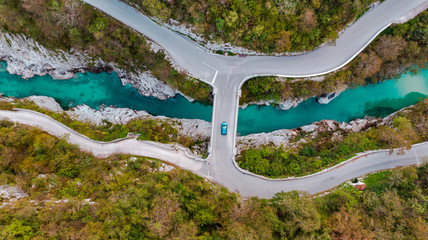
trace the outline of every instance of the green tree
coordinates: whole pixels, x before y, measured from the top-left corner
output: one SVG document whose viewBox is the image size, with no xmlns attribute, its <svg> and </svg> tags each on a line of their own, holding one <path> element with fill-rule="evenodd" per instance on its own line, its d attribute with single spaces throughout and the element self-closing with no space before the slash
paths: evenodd
<svg viewBox="0 0 428 240">
<path fill-rule="evenodd" d="M 281 221 L 277 227 L 277 230 L 280 238 L 294 239 L 298 237 L 302 239 L 305 237 L 309 237 L 315 234 L 321 227 L 321 216 L 318 212 L 314 203 L 308 195 L 294 191 L 286 193 L 282 192 L 275 195 L 272 200 L 273 205 L 277 211 L 278 216 Z"/>
</svg>

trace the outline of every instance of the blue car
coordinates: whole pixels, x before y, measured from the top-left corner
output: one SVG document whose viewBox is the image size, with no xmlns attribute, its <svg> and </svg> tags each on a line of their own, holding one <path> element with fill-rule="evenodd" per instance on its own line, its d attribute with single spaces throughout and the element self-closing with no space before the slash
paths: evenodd
<svg viewBox="0 0 428 240">
<path fill-rule="evenodd" d="M 226 135 L 227 133 L 227 123 L 226 122 L 222 122 L 221 125 L 221 133 L 222 135 Z"/>
</svg>

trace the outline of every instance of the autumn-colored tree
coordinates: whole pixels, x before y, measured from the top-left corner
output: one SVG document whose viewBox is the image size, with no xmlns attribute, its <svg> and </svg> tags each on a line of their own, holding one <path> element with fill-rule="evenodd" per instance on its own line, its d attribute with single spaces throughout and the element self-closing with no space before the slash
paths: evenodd
<svg viewBox="0 0 428 240">
<path fill-rule="evenodd" d="M 153 199 L 153 207 L 150 216 L 151 220 L 149 225 L 149 229 L 159 237 L 162 238 L 169 234 L 173 227 L 173 219 L 176 213 L 179 208 L 179 203 L 176 198 L 172 195 L 165 196 L 159 196 Z"/>
<path fill-rule="evenodd" d="M 228 239 L 272 239 L 273 233 L 272 229 L 269 226 L 269 222 L 275 221 L 274 219 L 274 209 L 270 207 L 263 206 L 261 202 L 257 201 L 254 197 L 250 199 L 244 200 L 234 205 L 227 213 L 228 223 L 224 230 Z"/>
<path fill-rule="evenodd" d="M 406 42 L 403 38 L 399 36 L 383 35 L 380 39 L 378 43 L 376 45 L 375 50 L 379 57 L 385 61 L 389 61 L 394 60 L 399 56 L 401 52 L 406 46 Z"/>
<path fill-rule="evenodd" d="M 417 141 L 418 137 L 416 132 L 414 130 L 410 121 L 404 117 L 399 116 L 394 119 L 392 124 L 393 128 L 385 126 L 379 127 L 377 131 L 379 140 L 389 145 L 392 152 L 392 148 L 399 148 L 402 150 L 406 149 L 410 149 L 413 143 Z"/>
<path fill-rule="evenodd" d="M 300 30 L 307 33 L 313 30 L 317 24 L 317 16 L 316 16 L 314 11 L 311 9 L 306 8 L 303 12 L 299 17 L 300 23 Z"/>
<path fill-rule="evenodd" d="M 142 0 L 141 3 L 141 4 L 145 10 L 153 16 L 155 16 L 161 19 L 162 20 L 167 20 L 170 16 L 170 9 L 166 7 L 165 3 L 163 1 L 157 0 Z"/>
<path fill-rule="evenodd" d="M 312 4 L 315 9 L 319 8 L 321 5 L 321 0 L 311 0 Z"/>
<path fill-rule="evenodd" d="M 363 80 L 379 72 L 380 69 L 383 61 L 382 60 L 375 52 L 371 51 L 367 52 L 369 53 L 361 53 L 359 57 L 358 58 L 358 62 L 354 73 L 358 76 Z"/>
<path fill-rule="evenodd" d="M 332 238 L 339 240 L 366 240 L 375 239 L 375 234 L 368 230 L 363 227 L 361 216 L 361 212 L 357 211 L 355 212 L 352 210 L 346 210 L 343 206 L 340 211 L 335 213 L 330 216 L 328 225 L 332 231 Z"/>
<path fill-rule="evenodd" d="M 45 10 L 45 7 L 44 0 L 22 0 L 22 7 L 26 10 L 34 13 L 38 15 L 42 15 Z"/>
<path fill-rule="evenodd" d="M 277 52 L 285 52 L 290 50 L 291 48 L 291 43 L 290 39 L 291 33 L 285 30 L 283 30 L 279 32 L 277 36 L 277 40 L 275 50 Z"/>
</svg>

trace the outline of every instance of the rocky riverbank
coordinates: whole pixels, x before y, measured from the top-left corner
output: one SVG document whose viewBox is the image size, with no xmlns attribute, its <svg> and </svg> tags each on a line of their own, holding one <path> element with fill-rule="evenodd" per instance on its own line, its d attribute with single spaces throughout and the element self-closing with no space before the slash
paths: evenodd
<svg viewBox="0 0 428 240">
<path fill-rule="evenodd" d="M 327 104 L 337 97 L 343 92 L 348 89 L 349 86 L 346 84 L 341 85 L 337 85 L 334 92 L 325 93 L 320 95 L 315 95 L 307 97 L 290 97 L 286 99 L 281 99 L 280 101 L 276 101 L 272 99 L 270 100 L 266 100 L 254 101 L 246 103 L 240 106 L 241 109 L 245 109 L 249 105 L 267 105 L 265 106 L 273 105 L 278 106 L 279 109 L 284 110 L 288 110 L 292 108 L 296 107 L 301 103 L 311 98 L 315 98 L 319 104 Z M 293 82 L 308 81 L 317 82 L 321 82 L 325 79 L 325 75 L 321 76 L 302 78 L 290 79 L 283 77 L 276 77 L 276 81 L 283 82 L 288 81 Z"/>
<path fill-rule="evenodd" d="M 115 71 L 121 80 L 123 85 L 129 84 L 138 89 L 139 93 L 145 96 L 152 96 L 161 99 L 166 99 L 175 96 L 176 92 L 169 86 L 155 78 L 149 71 L 145 72 L 130 73 L 120 68 L 115 63 L 106 63 L 99 59 L 92 58 L 88 53 L 76 51 L 72 49 L 68 52 L 61 50 L 57 50 L 53 51 L 48 49 L 32 39 L 20 34 L 12 34 L 0 31 L 0 60 L 6 61 L 7 65 L 6 69 L 9 73 L 22 76 L 25 80 L 37 76 L 51 75 L 55 79 L 61 79 L 63 80 L 72 78 L 76 72 L 82 72 L 89 71 L 93 72 L 110 71 Z"/>
<path fill-rule="evenodd" d="M 66 111 L 69 116 L 76 120 L 84 122 L 89 122 L 98 125 L 104 124 L 105 121 L 115 124 L 125 124 L 134 119 L 140 118 L 158 120 L 166 121 L 179 131 L 179 135 L 191 137 L 194 140 L 205 140 L 209 139 L 211 131 L 211 123 L 197 119 L 186 119 L 170 118 L 162 116 L 155 116 L 151 115 L 145 111 L 137 111 L 126 108 L 118 108 L 108 107 L 97 110 L 93 109 L 86 105 L 81 105 Z"/>
<path fill-rule="evenodd" d="M 267 106 L 272 105 L 276 105 L 282 110 L 288 110 L 292 108 L 296 107 L 301 103 L 310 98 L 316 98 L 317 102 L 320 104 L 327 104 L 337 97 L 344 91 L 346 90 L 348 86 L 344 86 L 334 92 L 323 94 L 319 96 L 314 96 L 306 98 L 300 97 L 302 98 L 290 98 L 286 100 L 278 102 L 273 101 L 275 100 L 253 102 L 247 103 L 243 105 L 240 106 L 241 109 L 245 109 L 248 105 L 265 105 Z"/>
<path fill-rule="evenodd" d="M 65 112 L 58 103 L 53 98 L 44 96 L 31 96 L 25 99 L 35 102 L 40 107 L 47 110 L 59 113 L 66 112 L 69 116 L 75 120 L 83 122 L 87 122 L 98 126 L 109 122 L 113 124 L 125 124 L 134 119 L 140 118 L 165 121 L 167 122 L 177 129 L 180 136 L 186 136 L 196 141 L 206 141 L 209 139 L 211 131 L 211 123 L 197 119 L 186 119 L 170 118 L 162 116 L 155 116 L 151 115 L 145 111 L 138 111 L 126 108 L 117 108 L 109 107 L 101 108 L 98 110 L 93 109 L 86 105 L 77 106 Z"/>
<path fill-rule="evenodd" d="M 196 148 L 198 152 L 206 152 L 211 132 L 211 123 L 197 119 L 186 119 L 170 118 L 162 116 L 153 116 L 145 111 L 138 111 L 126 108 L 119 108 L 107 107 L 97 110 L 93 109 L 86 105 L 77 106 L 65 112 L 53 98 L 44 96 L 31 96 L 25 99 L 32 101 L 42 108 L 54 112 L 60 113 L 64 112 L 73 119 L 78 121 L 85 122 L 98 126 L 109 122 L 113 124 L 125 124 L 134 119 L 148 119 L 165 121 L 178 130 L 179 136 L 190 137 L 192 140 L 204 143 Z M 411 106 L 391 114 L 384 118 L 375 118 L 357 119 L 348 123 L 329 120 L 325 120 L 293 129 L 282 129 L 267 133 L 260 133 L 237 137 L 237 153 L 238 155 L 244 150 L 251 148 L 259 148 L 262 146 L 271 145 L 276 147 L 291 148 L 297 147 L 306 142 L 317 137 L 318 135 L 326 132 L 331 133 L 333 138 L 340 139 L 348 133 L 364 131 L 370 128 L 385 125 L 391 125 L 392 120 L 397 114 L 406 112 Z M 1 101 L 15 101 L 11 98 L 0 98 Z"/>
<path fill-rule="evenodd" d="M 24 79 L 28 79 L 37 76 L 51 75 L 54 79 L 60 79 L 64 80 L 72 78 L 76 72 L 83 72 L 88 71 L 92 72 L 113 71 L 118 75 L 123 85 L 130 84 L 137 89 L 141 95 L 148 96 L 152 96 L 163 100 L 175 96 L 178 92 L 173 90 L 169 85 L 165 84 L 154 77 L 151 71 L 130 73 L 118 67 L 113 63 L 106 63 L 99 59 L 95 59 L 86 53 L 73 50 L 66 52 L 62 50 L 53 51 L 48 49 L 32 39 L 20 34 L 12 34 L 0 31 L 0 59 L 7 63 L 6 71 L 12 74 L 21 75 Z M 306 100 L 305 98 L 295 98 L 276 103 L 283 110 L 287 110 Z M 275 103 L 272 101 L 261 101 L 249 103 L 259 105 L 268 105 Z M 328 103 L 328 98 L 332 94 L 327 94 L 325 98 L 320 97 L 320 103 L 324 104 Z M 155 43 L 150 43 L 155 52 L 163 49 Z M 194 99 L 188 98 L 190 102 Z M 245 104 L 242 108 L 246 108 Z"/>
<path fill-rule="evenodd" d="M 316 97 L 318 103 L 321 104 L 326 104 L 330 103 L 333 99 L 337 98 L 341 93 L 345 91 L 348 87 L 347 85 L 343 86 L 342 86 L 335 91 L 330 93 L 323 94 L 319 96 Z"/>
<path fill-rule="evenodd" d="M 354 132 L 354 133 L 366 130 L 370 128 L 386 125 L 390 125 L 393 118 L 399 113 L 405 111 L 409 108 L 405 108 L 397 112 L 391 114 L 384 118 L 373 118 L 357 119 L 348 123 L 344 122 L 339 122 L 331 120 L 324 120 L 308 125 L 293 129 L 283 129 L 267 133 L 260 133 L 237 137 L 237 153 L 238 155 L 244 150 L 251 148 L 259 148 L 266 145 L 272 145 L 276 147 L 289 148 L 293 148 L 299 146 L 307 141 L 316 137 L 320 134 L 326 132 L 333 133 L 332 137 L 339 140 L 343 138 L 344 134 Z"/>
<path fill-rule="evenodd" d="M 308 99 L 304 98 L 292 98 L 284 101 L 278 102 L 274 102 L 274 100 L 270 100 L 266 101 L 265 100 L 254 102 L 250 102 L 240 106 L 241 109 L 244 109 L 250 105 L 260 105 L 258 106 L 266 105 L 264 106 L 276 105 L 282 110 L 288 110 L 292 108 L 299 106 L 297 105 Z"/>
</svg>

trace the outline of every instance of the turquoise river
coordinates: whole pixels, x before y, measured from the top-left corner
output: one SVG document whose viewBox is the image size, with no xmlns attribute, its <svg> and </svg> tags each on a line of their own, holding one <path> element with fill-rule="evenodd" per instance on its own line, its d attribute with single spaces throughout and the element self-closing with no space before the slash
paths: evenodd
<svg viewBox="0 0 428 240">
<path fill-rule="evenodd" d="M 309 124 L 313 122 L 328 119 L 340 121 L 346 121 L 367 116 L 385 116 L 404 107 L 414 104 L 428 95 L 428 69 L 424 69 L 415 74 L 407 73 L 402 75 L 399 79 L 387 81 L 373 85 L 349 89 L 326 105 L 318 104 L 314 98 L 309 99 L 287 111 L 280 110 L 273 106 L 251 106 L 239 110 L 238 127 L 239 134 L 243 135 L 261 132 L 267 132 L 285 128 L 290 129 Z M 51 76 L 35 77 L 27 81 L 16 75 L 12 75 L 7 72 L 5 62 L 0 62 L 0 92 L 5 96 L 21 98 L 34 95 L 50 96 L 57 100 L 64 109 L 81 104 L 85 104 L 93 108 L 97 108 L 102 105 L 107 106 L 124 107 L 136 110 L 144 110 L 154 115 L 162 115 L 170 117 L 211 120 L 212 106 L 196 102 L 192 103 L 180 95 L 174 98 L 164 101 L 149 97 L 142 96 L 133 88 L 129 86 L 123 86 L 115 73 L 77 73 L 73 79 L 67 80 L 53 80 Z"/>
</svg>

